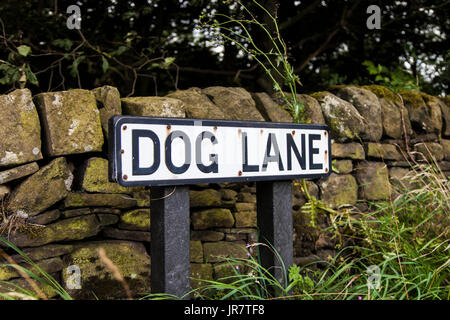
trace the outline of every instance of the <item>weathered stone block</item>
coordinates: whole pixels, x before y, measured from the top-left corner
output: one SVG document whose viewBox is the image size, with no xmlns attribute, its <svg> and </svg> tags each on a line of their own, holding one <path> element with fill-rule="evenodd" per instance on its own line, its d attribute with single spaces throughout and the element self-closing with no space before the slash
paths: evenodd
<svg viewBox="0 0 450 320">
<path fill-rule="evenodd" d="M 335 95 L 351 103 L 357 110 L 364 119 L 364 127 L 360 135 L 362 139 L 372 141 L 378 141 L 381 139 L 383 131 L 381 110 L 381 106 L 377 96 L 370 91 L 365 89 L 352 86 L 346 86 L 344 87 L 339 87 L 331 91 L 335 94 Z"/>
<path fill-rule="evenodd" d="M 415 156 L 417 160 L 421 160 L 434 161 L 433 158 L 438 161 L 440 161 L 444 159 L 444 150 L 442 145 L 438 143 L 432 142 L 424 142 L 422 143 L 418 143 L 414 145 L 414 150 L 419 153 Z"/>
<path fill-rule="evenodd" d="M 158 97 L 134 97 L 122 98 L 122 102 L 123 114 L 135 116 L 144 116 L 167 117 L 178 117 L 185 118 L 185 110 L 184 105 L 182 101 L 177 99 L 165 97 Z"/>
<path fill-rule="evenodd" d="M 328 204 L 333 208 L 337 208 L 341 206 L 345 206 L 354 205 L 358 198 L 358 187 L 355 178 L 351 175 L 348 174 L 344 175 L 338 175 L 332 172 L 329 177 L 319 182 L 319 186 L 321 191 L 321 199 Z"/>
<path fill-rule="evenodd" d="M 203 249 L 201 241 L 192 241 L 191 239 L 190 244 L 190 261 L 196 263 L 202 263 L 203 261 Z"/>
<path fill-rule="evenodd" d="M 257 225 L 257 215 L 256 211 L 252 210 L 254 211 L 239 211 L 235 213 L 236 225 L 236 227 L 240 228 L 243 227 L 256 227 Z"/>
<path fill-rule="evenodd" d="M 178 90 L 174 92 L 167 95 L 167 97 L 179 99 L 179 100 L 183 101 L 186 112 L 187 118 L 208 119 L 230 119 L 228 115 L 224 113 L 224 111 L 214 104 L 206 95 L 201 92 L 201 89 L 197 88 L 191 88 L 187 90 Z"/>
<path fill-rule="evenodd" d="M 10 241 L 19 247 L 36 247 L 55 242 L 79 240 L 94 236 L 101 230 L 102 225 L 103 225 L 95 215 L 86 215 L 88 216 L 83 216 L 66 219 L 48 225 L 44 227 L 38 227 L 22 232 L 17 232 L 10 235 Z"/>
<path fill-rule="evenodd" d="M 27 164 L 7 170 L 0 172 L 0 184 L 7 183 L 11 181 L 19 179 L 32 174 L 39 170 L 39 166 L 36 162 L 32 162 L 32 163 Z"/>
<path fill-rule="evenodd" d="M 131 208 L 137 206 L 137 200 L 126 195 L 122 194 L 92 194 L 76 192 L 72 192 L 67 195 L 64 201 L 64 208 L 85 207 L 104 207 L 127 208 Z"/>
<path fill-rule="evenodd" d="M 66 266 L 62 273 L 63 277 L 62 282 L 65 288 L 72 297 L 76 299 L 95 299 L 92 292 L 100 299 L 127 298 L 123 285 L 120 281 L 116 280 L 112 272 L 100 257 L 99 250 L 103 249 L 106 256 L 118 269 L 125 281 L 128 285 L 132 295 L 136 298 L 136 295 L 150 292 L 150 258 L 142 244 L 128 241 L 112 240 L 107 241 L 99 241 L 82 244 L 79 248 L 69 255 L 64 258 L 64 265 Z M 81 289 L 71 289 L 66 286 L 69 280 L 71 273 L 66 269 L 72 265 L 77 265 L 81 270 Z"/>
<path fill-rule="evenodd" d="M 63 263 L 60 257 L 55 257 L 39 261 L 34 261 L 39 268 L 44 271 L 48 273 L 52 273 L 60 271 L 63 269 Z M 18 272 L 16 268 L 3 265 L 0 265 L 0 281 L 5 281 L 9 280 L 13 278 L 17 278 L 21 277 L 20 273 Z M 40 271 L 35 267 L 30 266 L 26 264 L 22 266 L 36 274 L 40 274 Z"/>
<path fill-rule="evenodd" d="M 422 97 L 428 108 L 429 112 L 429 117 L 432 126 L 434 130 L 438 134 L 442 132 L 447 136 L 450 132 L 444 125 L 447 124 L 450 119 L 449 117 L 448 108 L 444 102 L 437 97 L 433 96 L 423 93 L 421 93 Z"/>
<path fill-rule="evenodd" d="M 336 158 L 348 158 L 358 160 L 364 160 L 365 158 L 365 154 L 364 149 L 362 145 L 358 143 L 347 143 L 343 144 L 339 143 L 333 143 L 331 147 L 331 155 L 333 159 Z"/>
<path fill-rule="evenodd" d="M 203 89 L 202 93 L 206 94 L 214 103 L 218 107 L 228 116 L 227 119 L 238 120 L 245 120 L 264 121 L 263 117 L 256 108 L 256 104 L 252 98 L 251 94 L 242 88 L 236 87 L 224 87 L 216 86 Z"/>
<path fill-rule="evenodd" d="M 31 217 L 36 215 L 45 210 L 57 202 L 65 198 L 71 189 L 73 176 L 69 169 L 65 158 L 61 157 L 55 159 L 20 184 L 12 193 L 8 207 L 9 210 L 16 213 L 24 214 Z"/>
<path fill-rule="evenodd" d="M 237 201 L 239 202 L 256 203 L 256 195 L 252 193 L 248 192 L 239 192 L 237 196 Z"/>
<path fill-rule="evenodd" d="M 389 177 L 391 185 L 393 190 L 393 194 L 396 195 L 401 194 L 399 193 L 404 193 L 405 190 L 410 189 L 417 187 L 417 183 L 411 179 L 410 171 L 408 168 L 392 167 L 393 168 L 389 168 Z"/>
<path fill-rule="evenodd" d="M 353 165 L 351 160 L 337 160 L 334 162 L 334 166 L 337 170 L 339 174 L 346 174 L 351 173 L 353 169 Z"/>
<path fill-rule="evenodd" d="M 450 100 L 448 98 L 446 99 L 441 98 L 441 101 L 444 102 L 440 104 L 443 121 L 442 135 L 448 137 L 450 136 L 450 106 L 449 102 Z"/>
<path fill-rule="evenodd" d="M 363 118 L 352 104 L 328 92 L 318 92 L 310 95 L 318 101 L 322 109 L 322 112 L 326 122 L 329 127 L 331 133 L 331 137 L 339 142 L 343 142 L 359 138 L 365 124 Z"/>
<path fill-rule="evenodd" d="M 403 99 L 404 104 L 407 108 L 409 112 L 410 121 L 414 130 L 418 132 L 435 132 L 439 133 L 442 129 L 442 122 L 441 111 L 439 106 L 435 104 L 426 104 L 423 98 L 421 93 L 417 91 L 410 91 L 402 90 L 398 93 L 400 93 Z"/>
<path fill-rule="evenodd" d="M 241 241 L 237 242 L 229 242 L 222 241 L 218 242 L 208 242 L 203 244 L 205 262 L 212 263 L 221 261 L 225 258 L 247 258 L 248 249 L 246 249 L 245 242 Z"/>
<path fill-rule="evenodd" d="M 387 144 L 375 143 L 370 142 L 366 144 L 367 153 L 367 157 L 369 157 L 387 160 L 402 160 L 405 158 L 396 146 L 391 144 Z"/>
<path fill-rule="evenodd" d="M 31 92 L 27 89 L 20 89 L 6 95 L 0 95 L 0 167 L 15 165 L 37 160 L 42 159 L 41 146 L 41 131 L 39 119 L 35 106 L 32 101 Z"/>
<path fill-rule="evenodd" d="M 196 240 L 201 241 L 211 242 L 223 240 L 224 238 L 224 234 L 223 232 L 213 231 L 212 230 L 198 231 L 192 230 L 190 234 L 191 240 L 196 241 Z"/>
<path fill-rule="evenodd" d="M 216 190 L 212 189 L 208 189 L 199 191 L 191 190 L 189 191 L 190 201 L 190 208 L 206 207 L 210 207 L 221 206 L 222 202 L 222 197 L 220 192 Z"/>
<path fill-rule="evenodd" d="M 443 155 L 445 160 L 450 160 L 450 140 L 446 139 L 442 139 L 441 142 L 441 144 L 443 148 Z"/>
<path fill-rule="evenodd" d="M 255 211 L 256 209 L 256 203 L 254 202 L 246 203 L 248 202 L 237 202 L 235 205 L 236 211 Z"/>
<path fill-rule="evenodd" d="M 141 208 L 133 210 L 120 214 L 120 222 L 118 226 L 119 228 L 123 229 L 139 231 L 150 231 L 150 209 Z"/>
<path fill-rule="evenodd" d="M 383 163 L 366 161 L 364 162 L 360 162 L 355 169 L 356 173 L 356 177 L 360 188 L 360 196 L 362 199 L 373 200 L 384 200 L 389 199 L 391 191 L 387 166 Z"/>
<path fill-rule="evenodd" d="M 151 238 L 150 232 L 138 231 L 126 230 L 109 227 L 108 227 L 104 229 L 103 230 L 103 235 L 108 238 L 118 239 L 123 240 L 128 240 L 142 242 L 150 242 L 150 236 Z"/>
<path fill-rule="evenodd" d="M 41 225 L 45 225 L 50 223 L 58 219 L 61 215 L 59 210 L 55 209 L 37 215 L 29 218 L 27 221 L 30 223 Z"/>
<path fill-rule="evenodd" d="M 304 94 L 297 94 L 297 99 L 304 104 L 307 118 L 309 119 L 309 123 L 318 124 L 324 124 L 326 123 L 322 110 L 321 106 L 317 100 L 308 95 Z"/>
<path fill-rule="evenodd" d="M 108 176 L 108 160 L 101 158 L 95 157 L 87 160 L 85 166 L 81 182 L 81 186 L 83 190 L 88 192 L 109 193 L 125 193 L 130 194 L 144 189 L 141 187 L 125 187 L 121 186 L 117 183 L 109 181 Z"/>
<path fill-rule="evenodd" d="M 22 251 L 33 261 L 38 261 L 54 257 L 64 256 L 62 255 L 68 254 L 73 251 L 74 246 L 69 244 L 50 244 L 34 248 L 23 248 Z M 15 262 L 21 263 L 25 261 L 21 255 L 17 254 L 12 256 Z"/>
<path fill-rule="evenodd" d="M 293 122 L 293 118 L 289 113 L 283 106 L 278 104 L 274 101 L 271 98 L 267 93 L 264 92 L 260 93 L 253 93 L 252 96 L 256 104 L 256 106 L 259 111 L 267 121 L 278 122 Z"/>
<path fill-rule="evenodd" d="M 122 113 L 120 94 L 117 88 L 107 85 L 91 90 L 94 95 L 97 102 L 98 107 L 100 114 L 100 118 L 102 127 L 105 133 L 108 134 L 108 122 L 111 117 L 115 115 L 121 115 Z"/>
<path fill-rule="evenodd" d="M 90 152 L 101 151 L 104 141 L 99 112 L 97 108 L 95 97 L 89 90 L 74 89 L 69 91 L 40 93 L 33 98 L 36 103 L 39 111 L 45 133 L 46 151 L 51 156 L 85 153 Z"/>
<path fill-rule="evenodd" d="M 218 208 L 216 209 L 209 209 L 192 213 L 191 217 L 193 228 L 196 230 L 202 230 L 215 227 L 232 227 L 234 224 L 234 218 L 229 209 Z"/>
<path fill-rule="evenodd" d="M 362 87 L 374 93 L 378 97 L 381 107 L 382 122 L 384 135 L 388 136 L 395 139 L 401 139 L 403 135 L 403 123 L 407 134 L 412 135 L 411 121 L 410 122 L 408 109 L 403 105 L 401 96 L 384 87 L 377 85 L 362 86 Z M 403 113 L 403 119 L 401 118 Z"/>
<path fill-rule="evenodd" d="M 325 124 L 325 120 L 322 111 L 321 107 L 317 100 L 308 95 L 304 94 L 297 94 L 296 98 L 298 102 L 303 103 L 304 108 L 306 117 L 309 123 L 321 124 Z M 287 103 L 281 94 L 282 93 L 276 92 L 272 97 L 275 102 L 285 107 L 289 107 Z M 287 92 L 283 93 L 291 100 L 292 95 Z"/>
</svg>

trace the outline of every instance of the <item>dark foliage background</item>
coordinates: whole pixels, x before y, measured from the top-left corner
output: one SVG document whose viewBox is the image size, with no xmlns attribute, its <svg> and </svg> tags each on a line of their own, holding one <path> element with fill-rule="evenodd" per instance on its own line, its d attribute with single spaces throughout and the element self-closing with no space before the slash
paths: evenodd
<svg viewBox="0 0 450 320">
<path fill-rule="evenodd" d="M 240 16 L 240 11 L 231 2 L 195 0 L 138 0 L 130 1 L 108 0 L 83 0 L 75 1 L 39 0 L 31 1 L 1 0 L 0 8 L 0 93 L 19 87 L 29 87 L 34 93 L 82 87 L 87 89 L 106 84 L 118 87 L 122 95 L 161 95 L 176 89 L 217 85 L 239 85 L 254 91 L 271 90 L 272 86 L 252 59 L 241 53 L 235 45 L 228 43 L 213 51 L 213 46 L 217 39 L 213 32 L 201 31 L 195 27 L 202 12 L 219 12 Z M 303 1 L 283 0 L 260 0 L 261 4 L 278 17 L 280 32 L 289 49 L 289 58 L 303 84 L 299 91 L 306 93 L 324 89 L 333 84 L 356 83 L 363 84 L 398 79 L 418 84 L 422 90 L 432 94 L 448 94 L 449 75 L 449 55 L 450 1 L 415 0 L 411 1 L 337 0 L 307 0 Z M 81 30 L 69 30 L 66 25 L 68 6 L 74 4 L 81 8 Z M 366 25 L 368 7 L 374 3 L 381 8 L 381 29 L 369 30 Z M 269 52 L 270 45 L 261 33 L 254 29 L 254 40 Z M 377 72 L 370 72 L 366 60 L 374 66 L 385 66 Z M 252 1 L 244 1 L 252 8 Z"/>
</svg>

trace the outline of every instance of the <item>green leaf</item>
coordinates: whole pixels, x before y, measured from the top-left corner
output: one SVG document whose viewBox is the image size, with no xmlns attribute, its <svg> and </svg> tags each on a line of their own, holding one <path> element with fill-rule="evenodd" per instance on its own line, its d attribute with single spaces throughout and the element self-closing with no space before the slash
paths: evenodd
<svg viewBox="0 0 450 320">
<path fill-rule="evenodd" d="M 166 69 L 175 61 L 175 57 L 167 57 L 163 60 L 165 61 L 161 64 L 161 68 Z"/>
<path fill-rule="evenodd" d="M 52 45 L 62 48 L 63 48 L 68 51 L 72 47 L 73 43 L 70 39 L 57 39 L 52 42 Z"/>
<path fill-rule="evenodd" d="M 29 65 L 27 65 L 24 70 L 28 81 L 29 82 L 34 85 L 39 85 L 38 81 L 35 75 L 31 70 Z"/>
<path fill-rule="evenodd" d="M 85 57 L 86 56 L 80 56 L 78 57 L 77 57 L 69 68 L 71 69 L 70 71 L 70 75 L 75 78 L 78 74 L 78 66 Z"/>
<path fill-rule="evenodd" d="M 107 73 L 105 72 L 107 71 L 109 67 L 109 63 L 107 59 L 103 56 L 102 57 L 102 67 L 103 73 Z"/>
<path fill-rule="evenodd" d="M 18 53 L 23 56 L 26 57 L 30 52 L 31 54 L 31 48 L 29 46 L 25 45 L 20 45 L 22 46 L 17 47 Z"/>
</svg>

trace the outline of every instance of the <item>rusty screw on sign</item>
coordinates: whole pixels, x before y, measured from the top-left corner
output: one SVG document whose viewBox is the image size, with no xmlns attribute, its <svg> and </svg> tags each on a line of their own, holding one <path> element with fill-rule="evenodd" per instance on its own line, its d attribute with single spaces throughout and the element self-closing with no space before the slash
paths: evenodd
<svg viewBox="0 0 450 320">
<path fill-rule="evenodd" d="M 125 173 L 122 178 L 124 179 L 122 180 L 127 180 L 128 178 L 128 177 Z"/>
<path fill-rule="evenodd" d="M 125 124 L 122 128 L 123 131 L 124 129 L 124 132 L 127 128 L 127 126 Z"/>
</svg>

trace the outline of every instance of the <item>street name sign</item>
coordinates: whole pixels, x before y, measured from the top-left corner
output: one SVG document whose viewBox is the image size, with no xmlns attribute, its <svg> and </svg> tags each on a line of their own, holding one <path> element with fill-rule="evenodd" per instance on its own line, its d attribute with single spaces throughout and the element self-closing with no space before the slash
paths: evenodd
<svg viewBox="0 0 450 320">
<path fill-rule="evenodd" d="M 110 179 L 124 186 L 162 186 L 196 184 L 218 182 L 238 182 L 274 180 L 290 180 L 304 178 L 313 178 L 329 176 L 331 169 L 331 143 L 328 126 L 319 124 L 304 124 L 243 121 L 146 117 L 124 116 L 115 116 L 110 119 L 109 127 Z"/>
</svg>

